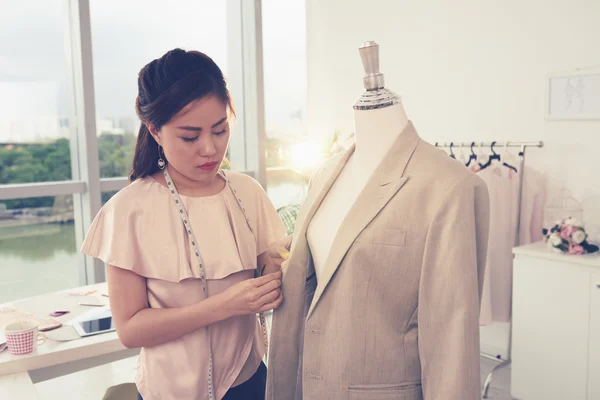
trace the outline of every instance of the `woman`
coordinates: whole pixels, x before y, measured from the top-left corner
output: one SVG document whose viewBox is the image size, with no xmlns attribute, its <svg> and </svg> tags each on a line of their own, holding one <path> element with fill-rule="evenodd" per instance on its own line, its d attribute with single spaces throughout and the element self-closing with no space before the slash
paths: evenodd
<svg viewBox="0 0 600 400">
<path fill-rule="evenodd" d="M 265 353 L 265 332 L 257 322 L 256 313 L 276 308 L 282 303 L 281 273 L 265 252 L 270 243 L 284 236 L 286 230 L 265 193 L 257 182 L 244 174 L 219 170 L 229 143 L 229 124 L 234 112 L 222 72 L 208 56 L 198 52 L 175 49 L 145 66 L 139 73 L 136 110 L 142 122 L 137 139 L 130 184 L 107 202 L 94 220 L 82 248 L 83 253 L 103 260 L 107 265 L 107 280 L 111 307 L 120 341 L 128 348 L 142 348 L 136 382 L 140 397 L 145 400 L 164 399 L 264 399 L 266 368 L 261 361 Z"/>
</svg>

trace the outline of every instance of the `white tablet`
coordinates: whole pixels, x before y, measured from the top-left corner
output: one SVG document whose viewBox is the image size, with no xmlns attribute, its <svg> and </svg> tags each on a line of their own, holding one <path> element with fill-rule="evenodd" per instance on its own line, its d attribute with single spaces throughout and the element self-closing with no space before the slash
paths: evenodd
<svg viewBox="0 0 600 400">
<path fill-rule="evenodd" d="M 113 320 L 112 316 L 109 311 L 92 319 L 74 322 L 72 325 L 78 334 L 82 337 L 84 337 L 104 333 L 111 332 L 116 330 Z"/>
</svg>

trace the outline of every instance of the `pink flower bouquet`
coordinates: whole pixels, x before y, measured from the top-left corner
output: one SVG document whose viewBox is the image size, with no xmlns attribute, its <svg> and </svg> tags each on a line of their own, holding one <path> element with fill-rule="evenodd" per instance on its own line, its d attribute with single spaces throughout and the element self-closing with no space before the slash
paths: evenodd
<svg viewBox="0 0 600 400">
<path fill-rule="evenodd" d="M 598 246 L 591 244 L 587 241 L 588 236 L 581 222 L 575 219 L 569 218 L 557 222 L 550 230 L 543 228 L 544 240 L 548 246 L 558 252 L 574 255 L 598 252 L 599 248 Z"/>
</svg>

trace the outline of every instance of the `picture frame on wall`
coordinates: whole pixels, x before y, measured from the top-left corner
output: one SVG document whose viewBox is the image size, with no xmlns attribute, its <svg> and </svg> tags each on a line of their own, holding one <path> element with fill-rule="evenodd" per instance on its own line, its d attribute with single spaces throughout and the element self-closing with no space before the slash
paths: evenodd
<svg viewBox="0 0 600 400">
<path fill-rule="evenodd" d="M 589 69 L 578 69 L 548 74 L 546 81 L 545 112 L 545 116 L 547 120 L 600 120 L 600 68 L 591 68 Z"/>
</svg>

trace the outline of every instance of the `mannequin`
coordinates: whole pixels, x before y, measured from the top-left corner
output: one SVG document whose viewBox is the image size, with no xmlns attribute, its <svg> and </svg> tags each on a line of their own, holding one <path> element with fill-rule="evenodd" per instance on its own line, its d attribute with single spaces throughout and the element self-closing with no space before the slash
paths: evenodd
<svg viewBox="0 0 600 400">
<path fill-rule="evenodd" d="M 373 41 L 362 44 L 359 49 L 366 74 L 363 81 L 366 91 L 354 106 L 355 147 L 354 151 L 317 211 L 307 231 L 309 245 L 311 250 L 318 279 L 338 229 L 349 210 L 377 167 L 409 122 L 403 106 L 398 96 L 384 88 L 384 76 L 379 72 L 378 53 L 378 45 Z"/>
<path fill-rule="evenodd" d="M 449 399 L 480 400 L 479 313 L 485 266 L 489 225 L 489 195 L 485 183 L 462 164 L 420 138 L 412 122 L 408 120 L 398 96 L 385 88 L 378 64 L 378 45 L 367 41 L 359 49 L 366 72 L 364 83 L 366 90 L 354 105 L 355 144 L 345 152 L 331 158 L 313 174 L 307 196 L 298 215 L 289 256 L 283 266 L 282 288 L 285 300 L 273 315 L 266 400 L 379 399 L 428 400 Z"/>
</svg>

